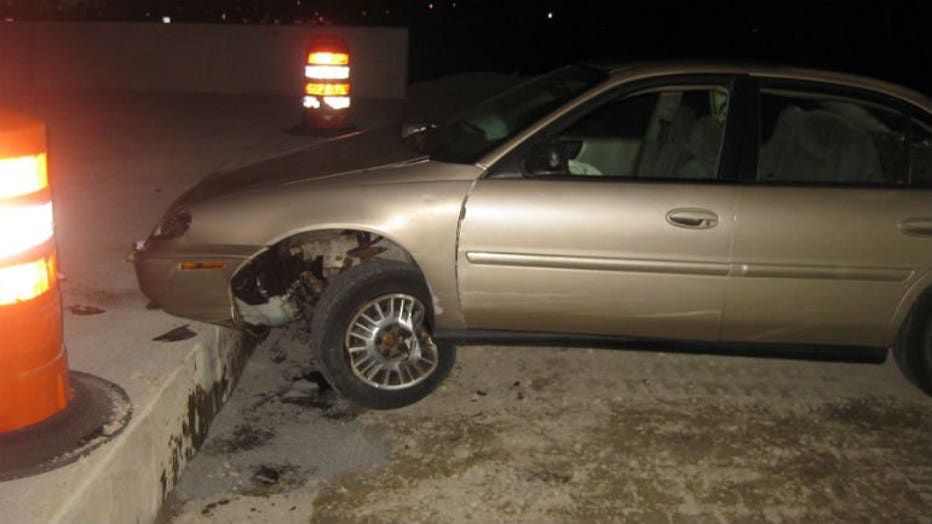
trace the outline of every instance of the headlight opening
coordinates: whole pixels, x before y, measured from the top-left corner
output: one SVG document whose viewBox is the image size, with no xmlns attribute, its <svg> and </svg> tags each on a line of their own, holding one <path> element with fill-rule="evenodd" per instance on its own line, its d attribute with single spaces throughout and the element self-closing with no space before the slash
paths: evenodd
<svg viewBox="0 0 932 524">
<path fill-rule="evenodd" d="M 192 217 L 189 211 L 176 211 L 167 214 L 158 225 L 153 233 L 153 237 L 166 239 L 179 237 L 185 233 L 190 228 L 192 221 Z"/>
</svg>

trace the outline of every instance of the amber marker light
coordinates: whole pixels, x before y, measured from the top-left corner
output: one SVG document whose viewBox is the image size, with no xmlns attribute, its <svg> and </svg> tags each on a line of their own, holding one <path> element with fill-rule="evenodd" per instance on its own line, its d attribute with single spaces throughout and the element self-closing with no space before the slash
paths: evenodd
<svg viewBox="0 0 932 524">
<path fill-rule="evenodd" d="M 213 269 L 222 269 L 225 267 L 225 263 L 221 262 L 184 262 L 180 263 L 180 270 L 190 270 Z"/>
</svg>

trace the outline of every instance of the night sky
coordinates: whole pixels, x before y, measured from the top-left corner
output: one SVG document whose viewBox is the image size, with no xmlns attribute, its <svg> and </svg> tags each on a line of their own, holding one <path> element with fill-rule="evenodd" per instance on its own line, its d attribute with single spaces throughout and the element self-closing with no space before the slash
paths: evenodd
<svg viewBox="0 0 932 524">
<path fill-rule="evenodd" d="M 512 1 L 500 0 L 427 0 L 409 1 L 357 0 L 0 0 L 0 16 L 16 19 L 130 21 L 160 23 L 162 16 L 171 16 L 173 23 L 281 23 L 406 26 L 410 28 L 410 80 L 417 81 L 468 70 L 489 70 L 532 75 L 571 61 L 606 58 L 622 61 L 704 59 L 814 66 L 863 74 L 899 82 L 929 94 L 932 90 L 932 42 L 928 32 L 932 13 L 932 2 L 921 0 L 871 2 L 862 0 L 791 2 L 685 1 L 659 0 L 644 2 L 573 0 Z"/>
</svg>

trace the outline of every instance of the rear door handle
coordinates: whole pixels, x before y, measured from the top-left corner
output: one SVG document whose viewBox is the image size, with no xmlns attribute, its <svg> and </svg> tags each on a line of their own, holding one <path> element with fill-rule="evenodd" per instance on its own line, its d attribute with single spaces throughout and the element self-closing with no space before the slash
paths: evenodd
<svg viewBox="0 0 932 524">
<path fill-rule="evenodd" d="M 703 209 L 685 208 L 671 210 L 667 213 L 666 218 L 668 223 L 676 227 L 691 229 L 709 229 L 717 226 L 719 222 L 719 218 L 717 214 L 709 210 Z"/>
<path fill-rule="evenodd" d="M 898 229 L 902 232 L 907 234 L 928 235 L 932 235 L 932 217 L 916 217 L 902 220 L 898 225 Z"/>
</svg>

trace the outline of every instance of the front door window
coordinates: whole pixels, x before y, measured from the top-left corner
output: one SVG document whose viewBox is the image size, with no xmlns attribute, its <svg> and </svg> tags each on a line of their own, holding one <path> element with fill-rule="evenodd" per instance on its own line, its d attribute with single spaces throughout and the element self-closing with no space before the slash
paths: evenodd
<svg viewBox="0 0 932 524">
<path fill-rule="evenodd" d="M 639 179 L 713 180 L 718 176 L 729 96 L 726 91 L 718 89 L 682 89 L 646 93 L 625 98 L 605 104 L 571 125 L 557 136 L 567 161 L 566 171 L 571 175 Z"/>
</svg>

